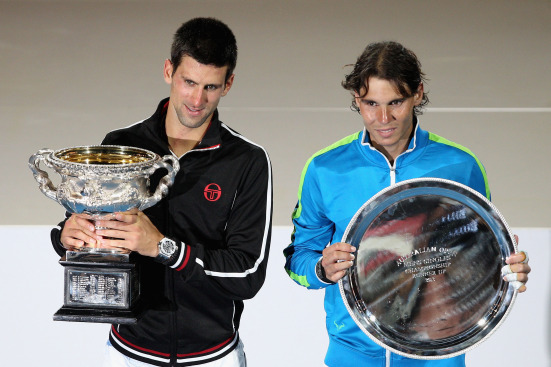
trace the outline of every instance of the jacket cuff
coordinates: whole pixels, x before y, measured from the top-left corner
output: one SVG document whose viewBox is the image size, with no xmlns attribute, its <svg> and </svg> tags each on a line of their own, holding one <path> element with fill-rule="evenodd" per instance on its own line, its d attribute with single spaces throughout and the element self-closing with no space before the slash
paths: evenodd
<svg viewBox="0 0 551 367">
<path fill-rule="evenodd" d="M 321 282 L 328 284 L 334 284 L 336 283 L 326 277 L 326 274 L 323 266 L 322 265 L 322 261 L 323 257 L 321 257 L 317 262 L 315 267 L 315 271 L 316 275 Z"/>
<path fill-rule="evenodd" d="M 60 238 L 61 233 L 61 229 L 56 227 L 52 229 L 50 233 L 51 241 L 53 247 L 57 254 L 61 257 L 65 256 L 66 250 L 62 244 Z"/>
<path fill-rule="evenodd" d="M 189 263 L 189 261 L 191 250 L 190 246 L 187 246 L 184 242 L 180 241 L 178 243 L 178 253 L 174 256 L 174 260 L 173 262 L 166 264 L 177 271 L 183 270 Z"/>
</svg>

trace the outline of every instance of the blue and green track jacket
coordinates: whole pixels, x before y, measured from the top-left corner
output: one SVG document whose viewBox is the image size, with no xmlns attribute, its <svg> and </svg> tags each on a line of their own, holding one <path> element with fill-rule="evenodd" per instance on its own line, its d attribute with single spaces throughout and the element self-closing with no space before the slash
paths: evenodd
<svg viewBox="0 0 551 367">
<path fill-rule="evenodd" d="M 485 170 L 480 161 L 467 149 L 432 133 L 423 130 L 417 125 L 407 150 L 395 159 L 394 165 L 390 164 L 386 157 L 369 143 L 369 136 L 365 129 L 347 137 L 316 153 L 308 160 L 302 173 L 298 195 L 298 203 L 293 214 L 294 229 L 291 244 L 283 251 L 286 258 L 285 272 L 297 283 L 310 289 L 325 289 L 326 326 L 329 336 L 329 346 L 325 361 L 328 366 L 348 367 L 369 366 L 425 366 L 438 367 L 464 366 L 464 355 L 449 359 L 427 361 L 411 359 L 386 351 L 375 343 L 358 327 L 350 316 L 342 300 L 338 284 L 328 284 L 318 278 L 314 269 L 326 245 L 341 241 L 349 222 L 362 205 L 381 190 L 395 183 L 414 178 L 431 177 L 452 180 L 468 186 L 490 199 L 490 194 Z"/>
</svg>

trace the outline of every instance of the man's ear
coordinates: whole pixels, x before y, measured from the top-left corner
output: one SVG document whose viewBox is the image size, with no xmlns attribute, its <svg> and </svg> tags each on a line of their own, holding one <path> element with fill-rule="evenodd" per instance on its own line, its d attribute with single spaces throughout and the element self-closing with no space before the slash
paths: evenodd
<svg viewBox="0 0 551 367">
<path fill-rule="evenodd" d="M 416 92 L 414 94 L 414 104 L 415 106 L 419 105 L 422 101 L 424 93 L 424 87 L 423 83 L 420 83 L 418 87 Z"/>
<path fill-rule="evenodd" d="M 173 69 L 173 65 L 171 61 L 168 59 L 166 59 L 164 64 L 163 73 L 163 77 L 165 81 L 167 84 L 171 84 L 172 82 Z"/>
<path fill-rule="evenodd" d="M 223 90 L 222 96 L 224 96 L 228 93 L 231 88 L 231 87 L 233 84 L 235 74 L 231 74 L 228 78 L 225 83 L 224 92 Z"/>
<path fill-rule="evenodd" d="M 358 92 L 354 91 L 353 90 L 352 95 L 354 99 L 354 103 L 355 101 L 356 106 L 359 106 L 361 101 L 359 100 L 361 99 Z"/>
</svg>

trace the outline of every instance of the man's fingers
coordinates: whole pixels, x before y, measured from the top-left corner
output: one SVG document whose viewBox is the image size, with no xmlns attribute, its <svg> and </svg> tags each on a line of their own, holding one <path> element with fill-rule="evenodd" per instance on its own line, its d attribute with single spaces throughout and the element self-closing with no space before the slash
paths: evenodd
<svg viewBox="0 0 551 367">
<path fill-rule="evenodd" d="M 69 250 L 71 249 L 84 247 L 85 243 L 84 241 L 72 238 L 63 238 L 62 236 L 61 241 L 61 242 L 64 248 Z"/>
<path fill-rule="evenodd" d="M 337 282 L 346 275 L 346 270 L 341 270 L 343 271 L 339 271 L 333 274 L 332 278 L 328 278 L 331 280 L 336 283 Z"/>
<path fill-rule="evenodd" d="M 337 264 L 343 262 L 348 262 L 353 261 L 355 257 L 353 253 L 338 251 L 334 251 L 336 252 L 330 252 L 327 254 L 323 253 L 322 264 L 325 267 L 329 266 L 333 264 Z"/>
<path fill-rule="evenodd" d="M 73 215 L 66 223 L 62 232 L 62 236 L 67 237 L 71 237 L 83 241 L 86 243 L 96 244 L 97 240 L 97 236 L 95 232 L 95 228 L 94 224 L 80 215 Z"/>
<path fill-rule="evenodd" d="M 115 213 L 115 219 L 118 221 L 128 223 L 133 223 L 137 221 L 139 216 L 144 214 L 135 208 L 125 212 L 119 212 Z"/>
<path fill-rule="evenodd" d="M 324 259 L 326 264 L 339 261 L 353 260 L 354 256 L 351 254 L 356 251 L 355 247 L 345 243 L 336 243 L 327 247 L 323 250 L 322 255 Z"/>
<path fill-rule="evenodd" d="M 529 257 L 527 252 L 525 251 L 521 251 L 518 253 L 524 255 L 524 257 L 520 262 L 524 264 L 527 264 L 529 261 Z"/>
<path fill-rule="evenodd" d="M 522 283 L 521 282 L 521 286 L 518 288 L 517 289 L 519 293 L 522 293 L 526 291 L 527 289 L 526 285 Z"/>
<path fill-rule="evenodd" d="M 70 224 L 72 224 L 72 227 L 76 227 L 81 229 L 84 231 L 88 231 L 91 233 L 93 233 L 95 229 L 94 224 L 88 220 L 81 216 L 77 215 L 73 215 L 67 222 Z M 74 223 L 69 223 L 71 221 Z"/>
<path fill-rule="evenodd" d="M 324 267 L 326 275 L 327 278 L 334 282 L 336 282 L 346 275 L 346 270 L 352 266 L 354 262 L 350 261 L 344 261 L 342 262 L 334 263 L 326 267 Z"/>
<path fill-rule="evenodd" d="M 119 239 L 102 239 L 99 243 L 99 247 L 103 248 L 112 249 L 126 249 L 125 245 L 124 247 L 123 245 L 124 241 Z"/>
<path fill-rule="evenodd" d="M 335 243 L 325 248 L 322 253 L 322 259 L 321 263 L 328 279 L 336 282 L 346 274 L 346 270 L 353 265 L 354 255 L 356 248 L 346 243 L 338 242 L 340 243 Z"/>
<path fill-rule="evenodd" d="M 524 282 L 518 281 L 511 281 L 510 283 L 513 287 L 516 290 L 520 293 L 523 293 L 527 288 Z"/>
<path fill-rule="evenodd" d="M 329 268 L 333 272 L 344 270 L 352 266 L 353 264 L 353 259 L 351 260 L 339 261 L 331 263 L 324 267 L 327 269 Z M 322 260 L 322 264 L 323 266 L 323 262 Z"/>
<path fill-rule="evenodd" d="M 528 280 L 528 274 L 531 269 L 527 264 L 519 263 L 504 265 L 501 271 L 504 280 L 508 282 L 516 290 L 520 293 L 524 292 L 527 288 L 525 284 Z"/>
<path fill-rule="evenodd" d="M 112 240 L 114 239 L 123 240 L 127 240 L 131 238 L 133 238 L 132 237 L 131 233 L 116 229 L 102 229 L 97 231 L 98 234 L 101 238 L 100 242 L 104 242 L 108 240 L 108 239 Z"/>
<path fill-rule="evenodd" d="M 355 252 L 356 250 L 357 249 L 353 246 L 349 244 L 341 242 L 337 243 L 336 243 L 326 248 L 326 250 L 340 251 L 345 252 Z"/>
<path fill-rule="evenodd" d="M 133 220 L 128 218 L 133 216 L 123 214 L 125 220 L 100 220 L 96 221 L 96 231 L 99 235 L 100 230 L 116 230 L 123 231 L 131 224 L 135 222 L 134 218 Z"/>
<path fill-rule="evenodd" d="M 509 264 L 514 264 L 518 263 L 527 264 L 529 261 L 528 253 L 525 251 L 518 251 L 520 252 L 511 255 L 506 259 L 506 263 Z"/>
<path fill-rule="evenodd" d="M 95 247 L 98 243 L 97 235 L 93 231 L 89 231 L 79 226 L 67 226 L 62 232 L 60 240 L 64 247 L 69 248 L 78 248 L 89 245 L 90 246 Z"/>
</svg>

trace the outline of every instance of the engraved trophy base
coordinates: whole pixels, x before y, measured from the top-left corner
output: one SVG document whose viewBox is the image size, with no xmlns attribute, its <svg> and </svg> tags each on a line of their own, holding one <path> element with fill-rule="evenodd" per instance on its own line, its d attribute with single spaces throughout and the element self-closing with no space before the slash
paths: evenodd
<svg viewBox="0 0 551 367">
<path fill-rule="evenodd" d="M 138 267 L 133 254 L 100 249 L 92 249 L 88 251 L 67 251 L 66 256 L 60 259 L 60 264 L 64 266 L 64 304 L 53 316 L 54 321 L 64 321 L 127 324 L 135 324 L 144 308 L 143 303 L 140 298 L 140 287 Z"/>
</svg>

